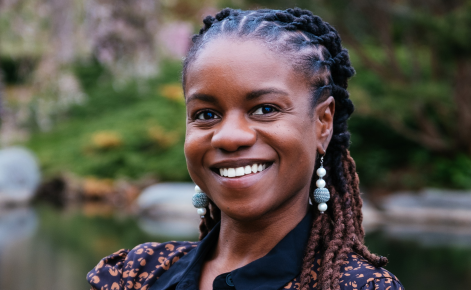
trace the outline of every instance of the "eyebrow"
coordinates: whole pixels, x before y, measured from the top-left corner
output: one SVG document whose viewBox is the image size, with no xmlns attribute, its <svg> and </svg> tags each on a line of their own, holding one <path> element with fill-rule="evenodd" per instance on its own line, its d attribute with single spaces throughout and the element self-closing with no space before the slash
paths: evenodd
<svg viewBox="0 0 471 290">
<path fill-rule="evenodd" d="M 262 89 L 249 92 L 246 96 L 246 100 L 250 101 L 260 97 L 264 95 L 270 94 L 274 94 L 287 95 L 288 93 L 282 90 L 274 88 L 265 88 L 267 89 Z M 187 98 L 186 103 L 187 104 L 192 101 L 197 100 L 198 100 L 209 103 L 218 103 L 217 98 L 211 95 L 199 93 L 194 93 L 196 94 L 193 94 Z"/>
<path fill-rule="evenodd" d="M 254 91 L 251 92 L 247 94 L 246 99 L 247 100 L 252 100 L 267 94 L 276 94 L 287 95 L 288 93 L 282 90 L 274 88 L 265 88 L 267 89 L 262 89 Z"/>
<path fill-rule="evenodd" d="M 200 100 L 204 102 L 213 103 L 218 103 L 217 99 L 213 96 L 205 94 L 196 93 L 191 95 L 186 99 L 186 104 L 187 104 L 192 101 L 196 100 Z"/>
</svg>

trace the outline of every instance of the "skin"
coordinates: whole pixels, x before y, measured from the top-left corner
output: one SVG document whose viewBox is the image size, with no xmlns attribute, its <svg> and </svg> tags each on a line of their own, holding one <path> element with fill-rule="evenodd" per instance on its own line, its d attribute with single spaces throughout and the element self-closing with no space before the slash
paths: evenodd
<svg viewBox="0 0 471 290">
<path fill-rule="evenodd" d="M 261 41 L 220 38 L 207 43 L 188 68 L 184 86 L 187 105 L 187 123 L 185 151 L 189 173 L 194 181 L 221 210 L 221 229 L 217 246 L 204 263 L 200 279 L 200 290 L 212 289 L 212 283 L 216 276 L 236 269 L 264 256 L 287 234 L 300 222 L 307 212 L 310 181 L 314 170 L 317 152 L 324 154 L 332 135 L 335 105 L 333 97 L 329 97 L 312 109 L 310 82 L 292 69 L 288 59 L 267 49 Z M 247 166 L 254 163 L 265 163 L 270 166 L 262 172 L 234 178 L 223 177 L 218 174 L 218 168 Z"/>
</svg>

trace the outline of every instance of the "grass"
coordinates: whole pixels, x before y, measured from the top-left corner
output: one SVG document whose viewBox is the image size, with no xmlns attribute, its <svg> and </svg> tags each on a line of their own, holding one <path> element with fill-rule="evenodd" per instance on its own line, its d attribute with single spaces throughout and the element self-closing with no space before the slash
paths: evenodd
<svg viewBox="0 0 471 290">
<path fill-rule="evenodd" d="M 165 75 L 160 78 L 144 81 L 131 81 L 117 89 L 111 78 L 96 63 L 88 64 L 88 75 L 86 65 L 79 66 L 77 73 L 88 96 L 86 104 L 71 107 L 67 118 L 57 123 L 51 132 L 35 132 L 26 145 L 37 154 L 45 176 L 51 176 L 64 172 L 71 172 L 83 176 L 89 175 L 106 178 L 116 178 L 120 177 L 137 178 L 147 174 L 153 174 L 161 180 L 189 180 L 183 150 L 185 127 L 185 109 L 179 91 L 178 77 L 179 67 L 175 64 L 166 64 Z"/>
</svg>

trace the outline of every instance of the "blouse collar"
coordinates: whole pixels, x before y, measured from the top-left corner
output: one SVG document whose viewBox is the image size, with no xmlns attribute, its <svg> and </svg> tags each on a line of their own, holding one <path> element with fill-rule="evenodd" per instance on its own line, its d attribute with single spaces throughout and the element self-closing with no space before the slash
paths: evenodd
<svg viewBox="0 0 471 290">
<path fill-rule="evenodd" d="M 223 275 L 226 277 L 230 275 L 235 289 L 253 290 L 266 289 L 279 289 L 299 275 L 301 271 L 306 247 L 310 232 L 312 220 L 312 214 L 309 210 L 301 222 L 278 243 L 267 255 L 229 273 L 219 275 L 216 279 Z M 219 222 L 204 239 L 199 243 L 197 247 L 184 256 L 169 269 L 166 273 L 161 276 L 149 290 L 168 290 L 172 289 L 181 290 L 198 290 L 199 278 L 201 271 L 202 264 L 210 249 L 215 247 L 218 239 L 220 228 Z"/>
</svg>

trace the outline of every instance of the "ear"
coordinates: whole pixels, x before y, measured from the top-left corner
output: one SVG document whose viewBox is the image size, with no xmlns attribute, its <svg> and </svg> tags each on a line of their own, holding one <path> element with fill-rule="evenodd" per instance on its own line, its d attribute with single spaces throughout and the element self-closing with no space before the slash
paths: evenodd
<svg viewBox="0 0 471 290">
<path fill-rule="evenodd" d="M 333 133 L 333 123 L 335 108 L 335 101 L 333 97 L 329 96 L 326 100 L 316 106 L 315 110 L 314 121 L 316 122 L 315 131 L 316 129 L 317 145 L 316 143 L 318 154 L 324 155 L 332 137 Z"/>
</svg>

